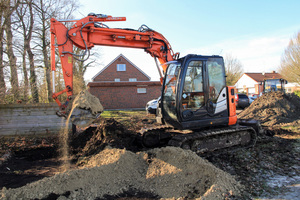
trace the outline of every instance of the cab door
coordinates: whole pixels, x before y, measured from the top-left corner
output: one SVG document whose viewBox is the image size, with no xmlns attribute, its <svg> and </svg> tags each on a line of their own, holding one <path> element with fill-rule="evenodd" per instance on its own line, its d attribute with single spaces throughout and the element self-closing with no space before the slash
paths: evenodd
<svg viewBox="0 0 300 200">
<path fill-rule="evenodd" d="M 181 128 L 185 129 L 192 129 L 211 126 L 220 124 L 218 125 L 228 124 L 227 93 L 226 87 L 225 72 L 223 58 L 218 56 L 200 56 L 192 55 L 186 58 L 182 65 L 181 76 L 180 80 L 181 80 L 180 86 L 177 92 L 178 101 L 177 108 L 179 108 Z"/>
<path fill-rule="evenodd" d="M 177 101 L 178 81 L 179 76 L 181 69 L 181 63 L 179 62 L 170 62 L 169 64 L 168 62 L 167 72 L 166 70 L 164 81 L 161 98 L 162 110 L 163 117 L 166 122 L 173 125 L 174 126 L 178 126 L 178 121 L 177 117 L 178 117 Z"/>
<path fill-rule="evenodd" d="M 198 60 L 191 60 L 187 61 L 182 73 L 182 82 L 181 86 L 180 97 L 181 101 L 179 101 L 182 121 L 188 121 L 195 120 L 207 115 L 207 111 L 205 107 L 205 103 L 207 98 L 205 94 L 206 82 L 204 77 L 205 71 L 205 60 L 201 60 L 197 59 Z"/>
</svg>

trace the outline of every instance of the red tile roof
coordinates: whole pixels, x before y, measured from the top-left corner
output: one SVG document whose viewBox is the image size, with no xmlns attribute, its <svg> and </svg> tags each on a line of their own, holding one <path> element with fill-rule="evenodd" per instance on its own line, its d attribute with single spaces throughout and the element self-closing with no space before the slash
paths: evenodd
<svg viewBox="0 0 300 200">
<path fill-rule="evenodd" d="M 276 73 L 246 73 L 244 74 L 248 76 L 257 82 L 259 82 L 263 81 L 267 79 L 281 79 L 282 77 L 281 75 L 275 72 Z"/>
</svg>

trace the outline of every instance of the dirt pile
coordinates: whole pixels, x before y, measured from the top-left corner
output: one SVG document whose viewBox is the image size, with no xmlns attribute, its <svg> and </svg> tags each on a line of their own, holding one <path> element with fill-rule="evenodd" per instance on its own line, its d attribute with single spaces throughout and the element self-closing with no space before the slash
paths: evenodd
<svg viewBox="0 0 300 200">
<path fill-rule="evenodd" d="M 82 162 L 88 157 L 96 154 L 103 150 L 106 146 L 110 146 L 114 148 L 126 149 L 135 152 L 141 150 L 141 142 L 137 140 L 139 140 L 141 136 L 136 133 L 136 132 L 128 130 L 125 126 L 112 118 L 108 119 L 99 118 L 97 123 L 99 124 L 95 127 L 90 127 L 87 129 L 70 138 L 70 142 L 69 146 L 71 152 L 69 153 L 73 156 L 73 160 L 78 160 Z"/>
<path fill-rule="evenodd" d="M 243 119 L 255 119 L 261 121 L 262 125 L 267 126 L 271 126 L 289 123 L 297 124 L 300 125 L 300 98 L 293 94 L 285 94 L 281 92 L 271 92 L 263 95 L 257 99 L 246 109 L 238 115 L 238 118 Z"/>
<path fill-rule="evenodd" d="M 183 197 L 197 199 L 222 199 L 229 195 L 239 195 L 241 185 L 235 181 L 235 179 L 223 171 L 215 167 L 207 161 L 201 158 L 194 153 L 190 151 L 172 147 L 164 147 L 166 148 L 154 149 L 144 152 L 135 153 L 122 149 L 107 148 L 90 158 L 85 168 L 75 170 L 71 170 L 27 185 L 20 188 L 12 189 L 2 189 L 0 199 L 43 199 L 53 197 L 61 199 L 111 199 L 119 197 L 125 193 L 128 194 L 135 193 L 131 195 L 138 198 L 137 194 L 147 194 L 147 198 L 151 194 L 153 198 L 165 198 L 170 199 Z"/>
</svg>

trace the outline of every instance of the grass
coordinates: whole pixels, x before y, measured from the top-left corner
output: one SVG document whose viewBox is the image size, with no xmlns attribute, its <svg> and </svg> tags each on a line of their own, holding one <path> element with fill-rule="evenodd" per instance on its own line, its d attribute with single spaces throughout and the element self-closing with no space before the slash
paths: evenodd
<svg viewBox="0 0 300 200">
<path fill-rule="evenodd" d="M 105 119 L 113 118 L 117 121 L 128 127 L 130 129 L 134 129 L 137 127 L 142 126 L 143 123 L 140 122 L 144 119 L 155 121 L 155 115 L 148 115 L 145 110 L 115 110 L 113 111 L 104 111 L 101 115 L 102 118 L 107 118 Z"/>
<path fill-rule="evenodd" d="M 147 116 L 146 111 L 140 111 L 124 110 L 117 110 L 113 111 L 104 111 L 101 115 L 101 117 L 105 118 L 109 118 L 124 119 L 129 119 L 133 117 L 143 117 Z"/>
</svg>

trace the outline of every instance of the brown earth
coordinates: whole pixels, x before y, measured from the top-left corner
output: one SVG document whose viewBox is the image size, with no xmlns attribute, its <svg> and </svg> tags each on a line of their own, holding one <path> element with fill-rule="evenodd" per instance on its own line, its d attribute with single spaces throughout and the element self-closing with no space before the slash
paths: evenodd
<svg viewBox="0 0 300 200">
<path fill-rule="evenodd" d="M 263 95 L 254 101 L 251 105 L 237 116 L 241 119 L 256 119 L 261 121 L 262 125 L 270 127 L 279 127 L 283 125 L 294 125 L 298 127 L 300 126 L 300 98 L 294 94 L 286 94 L 279 92 L 273 92 L 267 93 Z"/>
<path fill-rule="evenodd" d="M 14 199 L 24 198 L 26 199 L 47 198 L 51 195 L 63 196 L 66 192 L 69 199 L 101 199 L 110 196 L 115 198 L 119 195 L 129 191 L 138 191 L 149 194 L 153 197 L 158 198 L 176 198 L 184 197 L 191 198 L 220 199 L 229 191 L 233 194 L 239 194 L 241 186 L 237 183 L 235 179 L 225 172 L 217 168 L 210 163 L 196 155 L 195 153 L 178 148 L 172 147 L 165 147 L 135 154 L 124 149 L 115 149 L 107 148 L 95 155 L 91 157 L 84 168 L 73 170 L 58 174 L 52 177 L 43 179 L 20 188 L 6 190 L 2 190 L 2 196 Z"/>
<path fill-rule="evenodd" d="M 80 134 L 73 136 L 70 145 L 71 169 L 63 173 L 61 165 L 62 161 L 59 156 L 59 142 L 56 136 L 0 137 L 1 146 L 0 183 L 2 199 L 16 199 L 20 197 L 32 199 L 122 199 L 196 199 L 249 199 L 260 196 L 270 196 L 287 191 L 286 187 L 276 188 L 267 185 L 267 181 L 271 176 L 279 175 L 292 177 L 299 176 L 299 161 L 300 156 L 299 147 L 299 133 L 299 97 L 275 93 L 269 93 L 259 98 L 238 116 L 242 118 L 254 118 L 262 120 L 264 126 L 275 131 L 276 137 L 261 137 L 254 148 L 229 150 L 209 153 L 198 155 L 190 151 L 169 147 L 153 149 L 146 149 L 140 145 L 140 138 L 137 132 L 141 127 L 155 126 L 154 117 L 143 118 L 132 116 L 129 124 L 112 119 L 100 119 L 98 127 L 91 127 Z"/>
</svg>

